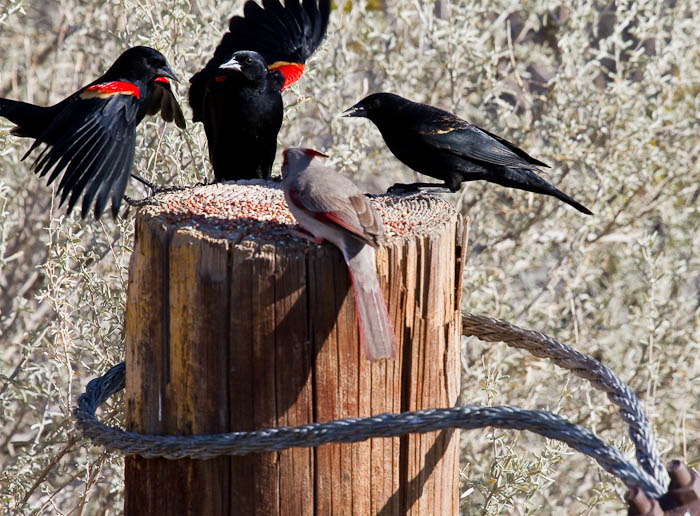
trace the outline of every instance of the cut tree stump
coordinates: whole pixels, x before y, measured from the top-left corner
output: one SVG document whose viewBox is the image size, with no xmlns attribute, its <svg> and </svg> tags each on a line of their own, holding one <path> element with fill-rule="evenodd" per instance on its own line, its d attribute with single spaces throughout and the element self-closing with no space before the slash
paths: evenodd
<svg viewBox="0 0 700 516">
<path fill-rule="evenodd" d="M 279 183 L 245 182 L 204 186 L 160 196 L 157 203 L 138 210 L 135 243 L 130 265 L 126 323 L 126 390 L 128 430 L 154 434 L 194 434 L 242 431 L 457 405 L 460 383 L 460 317 L 461 281 L 469 226 L 444 199 L 427 195 L 375 197 L 372 202 L 383 216 L 388 241 L 377 253 L 378 274 L 399 343 L 399 358 L 368 363 L 362 352 L 347 268 L 339 251 L 330 244 L 315 245 L 288 233 L 296 224 L 287 209 Z M 126 515 L 185 515 L 447 515 L 458 514 L 458 430 L 447 431 L 250 455 L 202 460 L 173 460 L 126 457 Z"/>
</svg>

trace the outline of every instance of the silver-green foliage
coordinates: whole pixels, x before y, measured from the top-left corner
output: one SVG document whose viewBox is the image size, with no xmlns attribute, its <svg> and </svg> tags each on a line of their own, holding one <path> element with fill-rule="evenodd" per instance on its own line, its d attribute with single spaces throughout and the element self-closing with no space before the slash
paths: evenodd
<svg viewBox="0 0 700 516">
<path fill-rule="evenodd" d="M 311 146 L 331 155 L 330 162 L 372 191 L 415 176 L 390 155 L 376 129 L 367 120 L 341 119 L 338 114 L 368 93 L 385 90 L 445 108 L 511 140 L 554 167 L 545 177 L 597 213 L 587 218 L 554 199 L 475 182 L 450 198 L 474 221 L 465 276 L 464 307 L 551 334 L 599 358 L 622 375 L 644 399 L 665 456 L 700 463 L 699 375 L 700 218 L 697 205 L 699 195 L 700 19 L 691 0 L 562 3 L 550 1 L 384 2 L 374 0 L 336 4 L 327 40 L 309 63 L 303 79 L 284 94 L 287 108 L 279 146 Z M 9 136 L 10 123 L 0 124 L 0 513 L 113 514 L 121 512 L 123 460 L 77 444 L 69 409 L 88 380 L 123 359 L 123 328 L 128 262 L 133 243 L 132 210 L 118 220 L 84 221 L 64 213 L 51 198 L 51 191 L 20 159 L 29 142 Z M 185 79 L 208 60 L 232 14 L 240 12 L 242 2 L 126 0 L 97 2 L 6 0 L 0 7 L 0 95 L 37 103 L 54 103 L 100 74 L 126 46 L 145 43 L 161 50 Z M 624 512 L 621 484 L 560 444 L 524 434 L 495 430 L 462 434 L 462 507 L 464 514 L 575 514 Z M 467 339 L 463 349 L 463 402 L 513 405 L 557 411 L 631 453 L 625 427 L 604 396 L 545 361 L 500 346 Z M 185 134 L 153 117 L 139 127 L 135 172 L 162 184 L 190 185 L 211 177 L 202 126 L 189 124 Z M 118 400 L 104 410 L 107 420 L 119 424 L 122 410 Z M 134 183 L 127 193 L 138 198 L 146 193 Z M 187 116 L 186 86 L 178 87 Z"/>
</svg>

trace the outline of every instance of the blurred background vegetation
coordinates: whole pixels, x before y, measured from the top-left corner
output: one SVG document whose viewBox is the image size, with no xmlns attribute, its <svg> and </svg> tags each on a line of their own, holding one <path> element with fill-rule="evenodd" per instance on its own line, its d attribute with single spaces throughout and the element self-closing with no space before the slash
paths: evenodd
<svg viewBox="0 0 700 516">
<path fill-rule="evenodd" d="M 695 467 L 700 463 L 700 217 L 700 124 L 700 14 L 692 0 L 580 1 L 533 0 L 413 1 L 354 0 L 335 4 L 327 40 L 308 64 L 304 78 L 283 95 L 287 108 L 279 140 L 280 148 L 302 144 L 330 154 L 332 165 L 350 175 L 369 192 L 415 177 L 388 152 L 375 127 L 369 121 L 340 119 L 339 113 L 370 92 L 390 91 L 447 109 L 519 144 L 531 154 L 553 166 L 546 179 L 596 212 L 589 218 L 553 199 L 478 182 L 449 197 L 474 221 L 465 276 L 464 308 L 548 333 L 605 362 L 631 384 L 646 405 L 665 458 L 680 458 Z M 11 125 L 2 119 L 0 129 L 0 514 L 121 514 L 123 460 L 78 442 L 69 412 L 88 381 L 123 359 L 123 323 L 128 261 L 133 244 L 132 211 L 124 209 L 121 219 L 83 220 L 63 214 L 45 184 L 20 159 L 31 143 L 8 135 Z M 0 0 L 0 95 L 46 105 L 57 102 L 102 73 L 125 48 L 142 43 L 161 50 L 185 80 L 208 60 L 233 14 L 241 12 L 242 1 L 184 0 Z M 462 514 L 624 514 L 623 486 L 584 457 L 557 443 L 524 433 L 490 430 L 462 432 Z M 500 345 L 463 339 L 462 403 L 505 404 L 551 410 L 587 427 L 632 456 L 626 427 L 604 395 L 546 361 Z M 138 128 L 135 172 L 160 184 L 187 185 L 212 178 L 202 126 L 189 124 L 186 133 L 151 117 Z M 123 410 L 118 397 L 102 410 L 107 421 L 118 425 Z M 126 193 L 138 198 L 146 193 L 133 180 Z M 177 88 L 189 119 L 185 83 Z"/>
</svg>

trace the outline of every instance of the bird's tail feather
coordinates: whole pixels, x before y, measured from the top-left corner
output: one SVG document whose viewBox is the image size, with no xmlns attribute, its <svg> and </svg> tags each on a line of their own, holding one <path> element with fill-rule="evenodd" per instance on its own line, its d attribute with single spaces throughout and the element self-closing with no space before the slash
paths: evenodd
<svg viewBox="0 0 700 516">
<path fill-rule="evenodd" d="M 495 177 L 490 177 L 489 180 L 495 182 L 504 186 L 542 194 L 552 196 L 570 205 L 582 213 L 589 215 L 594 214 L 590 210 L 543 179 L 530 169 L 515 169 L 503 167 L 503 174 L 494 174 Z"/>
<path fill-rule="evenodd" d="M 11 130 L 12 134 L 18 136 L 25 136 L 37 138 L 45 126 L 46 113 L 48 108 L 10 99 L 0 98 L 0 117 L 4 117 L 18 126 Z"/>
<path fill-rule="evenodd" d="M 379 284 L 376 272 L 375 251 L 370 245 L 364 245 L 360 251 L 347 260 L 351 278 L 355 303 L 359 324 L 361 344 L 367 357 L 370 361 L 396 358 L 397 352 L 397 342 L 382 293 Z"/>
</svg>

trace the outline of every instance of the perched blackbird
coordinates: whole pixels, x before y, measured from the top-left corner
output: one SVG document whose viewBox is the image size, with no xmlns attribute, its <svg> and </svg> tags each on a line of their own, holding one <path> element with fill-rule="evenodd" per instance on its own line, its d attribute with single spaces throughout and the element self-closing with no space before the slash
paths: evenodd
<svg viewBox="0 0 700 516">
<path fill-rule="evenodd" d="M 397 344 L 377 277 L 375 257 L 375 249 L 384 233 L 382 219 L 368 199 L 350 180 L 320 164 L 316 158 L 324 155 L 311 149 L 291 148 L 283 151 L 282 183 L 287 205 L 301 227 L 313 235 L 317 243 L 328 240 L 341 250 L 349 269 L 360 330 L 360 339 L 368 360 L 396 357 Z"/>
<path fill-rule="evenodd" d="M 282 123 L 283 111 L 281 91 L 294 82 L 302 75 L 306 61 L 321 43 L 326 33 L 330 11 L 330 0 L 306 0 L 300 5 L 299 0 L 287 0 L 284 6 L 277 0 L 263 0 L 263 7 L 250 0 L 244 5 L 244 16 L 235 16 L 230 20 L 229 28 L 208 64 L 190 79 L 189 101 L 193 111 L 193 121 L 203 122 L 208 142 L 210 160 L 217 181 L 269 177 L 276 152 L 276 138 Z"/>
<path fill-rule="evenodd" d="M 554 196 L 585 214 L 593 214 L 588 209 L 538 176 L 538 166 L 550 167 L 506 140 L 443 110 L 427 105 L 413 102 L 392 93 L 377 93 L 368 96 L 344 112 L 344 116 L 368 118 L 377 126 L 390 150 L 402 162 L 417 172 L 443 180 L 446 188 L 453 192 L 459 190 L 462 181 L 484 180 L 504 186 Z M 393 186 L 392 191 L 414 191 L 422 187 L 435 187 L 433 183 L 416 183 L 408 185 L 398 184 Z"/>
<path fill-rule="evenodd" d="M 94 201 L 94 213 L 97 219 L 111 197 L 112 213 L 116 217 L 131 171 L 134 159 L 136 127 L 146 115 L 160 112 L 165 121 L 174 121 L 179 127 L 184 128 L 184 117 L 170 87 L 168 78 L 177 81 L 177 77 L 162 54 L 149 47 L 138 46 L 126 50 L 102 76 L 57 104 L 46 107 L 0 98 L 0 115 L 17 125 L 10 132 L 18 136 L 34 138 L 34 142 L 22 159 L 24 159 L 42 144 L 46 144 L 33 163 L 32 170 L 42 177 L 50 172 L 48 185 L 62 175 L 58 188 L 61 205 L 67 200 L 69 214 L 82 194 L 82 218 L 86 216 Z"/>
</svg>

